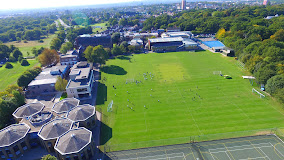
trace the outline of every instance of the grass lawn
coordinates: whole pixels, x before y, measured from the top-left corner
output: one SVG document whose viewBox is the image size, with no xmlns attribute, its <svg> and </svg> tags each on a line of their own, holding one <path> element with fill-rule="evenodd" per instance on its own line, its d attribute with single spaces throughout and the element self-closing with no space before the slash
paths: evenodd
<svg viewBox="0 0 284 160">
<path fill-rule="evenodd" d="M 284 127 L 284 114 L 283 110 L 279 104 L 270 98 L 260 99 L 259 96 L 252 93 L 252 86 L 248 80 L 244 80 L 241 76 L 245 75 L 243 71 L 236 65 L 237 61 L 232 58 L 224 57 L 219 54 L 214 54 L 208 51 L 200 52 L 188 52 L 166 53 L 159 54 L 155 53 L 135 55 L 131 56 L 121 57 L 107 62 L 105 67 L 101 68 L 101 78 L 99 86 L 97 101 L 97 107 L 108 117 L 103 120 L 105 124 L 102 132 L 102 144 L 108 141 L 108 145 L 146 141 L 202 135 L 252 130 L 280 127 Z M 213 75 L 213 71 L 222 71 L 223 74 L 232 76 L 232 79 L 226 79 L 218 75 Z M 113 112 L 107 112 L 107 106 L 113 99 Z M 126 84 L 126 79 L 135 79 L 143 83 L 130 83 Z"/>
<path fill-rule="evenodd" d="M 101 27 L 99 28 L 95 28 L 93 29 L 93 33 L 96 33 L 97 31 L 100 32 L 107 30 L 107 22 L 103 23 L 98 23 L 90 26 L 95 27 Z"/>
<path fill-rule="evenodd" d="M 25 71 L 35 66 L 39 66 L 39 64 L 37 60 L 29 60 L 27 61 L 31 64 L 28 66 L 21 66 L 20 63 L 16 62 L 14 63 L 10 63 L 14 66 L 13 67 L 12 69 L 6 69 L 5 66 L 1 67 L 0 70 L 0 87 L 0 91 L 3 91 L 7 86 L 12 84 L 16 84 L 18 77 Z"/>
<path fill-rule="evenodd" d="M 27 52 L 31 53 L 30 54 L 29 56 L 35 56 L 32 53 L 32 48 L 34 47 L 38 49 L 41 47 L 48 48 L 50 47 L 50 43 L 52 39 L 56 37 L 56 34 L 51 34 L 53 35 L 49 35 L 49 37 L 42 40 L 44 41 L 43 43 L 39 43 L 36 39 L 36 41 L 26 41 L 29 43 L 24 43 L 24 41 L 22 41 L 19 43 L 15 41 L 13 42 L 4 43 L 4 44 L 9 46 L 10 45 L 14 45 L 19 48 L 21 52 L 22 52 L 24 57 L 28 57 Z"/>
</svg>

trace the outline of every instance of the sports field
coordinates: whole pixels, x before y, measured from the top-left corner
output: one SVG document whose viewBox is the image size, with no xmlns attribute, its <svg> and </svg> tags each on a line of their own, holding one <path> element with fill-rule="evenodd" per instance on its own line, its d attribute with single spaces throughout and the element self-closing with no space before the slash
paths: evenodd
<svg viewBox="0 0 284 160">
<path fill-rule="evenodd" d="M 103 119 L 104 122 L 101 141 L 102 144 L 108 143 L 109 145 L 176 138 L 192 136 L 260 129 L 278 127 L 284 127 L 284 113 L 279 104 L 269 98 L 260 99 L 259 96 L 252 93 L 252 87 L 248 80 L 243 79 L 244 72 L 233 58 L 226 57 L 206 51 L 200 52 L 187 52 L 165 53 L 160 54 L 154 53 L 120 57 L 113 60 L 109 60 L 105 66 L 101 68 L 101 78 L 99 86 L 97 101 L 97 108 L 102 109 L 104 115 L 107 115 Z M 218 75 L 213 74 L 214 71 L 221 71 L 225 75 L 230 75 L 233 79 L 226 79 Z M 108 104 L 113 100 L 113 105 L 112 112 L 107 112 Z"/>
</svg>

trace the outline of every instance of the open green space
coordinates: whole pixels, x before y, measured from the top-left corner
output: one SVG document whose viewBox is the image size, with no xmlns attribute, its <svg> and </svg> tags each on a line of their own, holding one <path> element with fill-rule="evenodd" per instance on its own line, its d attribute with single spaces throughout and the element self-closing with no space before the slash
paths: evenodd
<svg viewBox="0 0 284 160">
<path fill-rule="evenodd" d="M 100 32 L 107 30 L 107 22 L 103 23 L 98 23 L 93 25 L 89 25 L 93 27 L 93 31 L 95 34 L 97 31 Z M 98 28 L 94 28 L 95 27 L 100 27 Z"/>
<path fill-rule="evenodd" d="M 37 41 L 27 41 L 27 43 L 24 43 L 24 41 L 18 42 L 15 41 L 13 42 L 4 43 L 4 44 L 10 46 L 8 45 L 13 45 L 19 48 L 22 53 L 23 53 L 23 57 L 31 56 L 35 56 L 32 53 L 32 48 L 34 47 L 38 49 L 42 47 L 47 48 L 51 47 L 50 46 L 50 43 L 52 39 L 56 37 L 56 34 L 50 34 L 52 35 L 48 35 L 50 36 L 44 39 L 41 39 L 45 42 L 41 43 L 36 40 Z M 29 56 L 27 53 L 28 51 L 30 54 Z"/>
<path fill-rule="evenodd" d="M 21 66 L 21 64 L 19 62 L 11 63 L 13 66 L 13 67 L 14 68 L 10 69 L 5 68 L 5 64 L 4 66 L 0 68 L 0 76 L 0 91 L 2 91 L 9 85 L 15 84 L 17 83 L 17 79 L 21 76 L 23 72 L 35 66 L 39 66 L 39 64 L 37 60 L 29 60 L 27 61 L 31 64 L 28 66 Z"/>
<path fill-rule="evenodd" d="M 237 61 L 230 57 L 225 57 L 219 54 L 214 54 L 208 51 L 200 52 L 187 52 L 138 54 L 131 56 L 124 56 L 111 60 L 107 61 L 106 65 L 101 68 L 101 79 L 99 85 L 97 100 L 97 108 L 103 112 L 103 120 L 101 141 L 102 145 L 106 144 L 110 145 L 177 138 L 202 135 L 209 135 L 223 133 L 265 129 L 284 126 L 284 112 L 279 103 L 268 97 L 262 99 L 257 95 L 251 92 L 253 87 L 248 80 L 243 79 L 241 76 L 247 75 L 244 70 L 237 65 Z M 221 71 L 225 75 L 230 75 L 233 79 L 226 79 L 219 75 L 214 75 L 212 71 Z M 113 100 L 112 112 L 107 112 L 107 107 Z"/>
</svg>

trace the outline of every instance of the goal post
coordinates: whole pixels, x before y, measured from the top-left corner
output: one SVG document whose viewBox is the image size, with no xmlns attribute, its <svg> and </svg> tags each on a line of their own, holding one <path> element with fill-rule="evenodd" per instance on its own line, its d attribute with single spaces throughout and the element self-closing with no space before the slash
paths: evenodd
<svg viewBox="0 0 284 160">
<path fill-rule="evenodd" d="M 252 90 L 253 93 L 257 93 L 260 97 L 261 98 L 265 98 L 265 95 L 261 93 L 254 88 Z"/>
<path fill-rule="evenodd" d="M 107 108 L 107 112 L 112 112 L 113 103 L 113 99 L 109 104 Z"/>
<path fill-rule="evenodd" d="M 135 82 L 134 78 L 129 78 L 131 79 L 126 79 L 126 83 L 134 83 Z"/>
<path fill-rule="evenodd" d="M 220 71 L 213 71 L 214 76 L 215 75 L 219 75 L 223 73 Z"/>
</svg>

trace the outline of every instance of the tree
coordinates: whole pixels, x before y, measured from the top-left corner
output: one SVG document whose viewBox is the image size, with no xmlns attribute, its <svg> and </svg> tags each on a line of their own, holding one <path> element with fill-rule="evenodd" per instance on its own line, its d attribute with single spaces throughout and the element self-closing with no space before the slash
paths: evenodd
<svg viewBox="0 0 284 160">
<path fill-rule="evenodd" d="M 61 46 L 61 42 L 62 43 L 60 39 L 59 38 L 56 38 L 52 39 L 52 40 L 50 44 L 50 49 L 59 50 Z"/>
<path fill-rule="evenodd" d="M 56 157 L 49 154 L 44 156 L 40 159 L 43 160 L 57 160 L 57 158 Z"/>
<path fill-rule="evenodd" d="M 15 57 L 18 61 L 19 56 L 22 56 L 23 58 L 23 56 L 22 52 L 17 49 L 15 49 L 12 54 L 14 58 Z"/>
<path fill-rule="evenodd" d="M 260 84 L 266 84 L 267 80 L 274 76 L 276 73 L 275 71 L 270 69 L 265 68 L 261 68 L 254 74 L 257 80 Z"/>
<path fill-rule="evenodd" d="M 42 65 L 43 66 L 54 65 L 58 63 L 60 58 L 57 52 L 53 49 L 44 49 L 43 51 L 38 57 L 39 60 Z"/>
<path fill-rule="evenodd" d="M 284 29 L 279 29 L 281 30 L 278 30 L 275 34 L 270 37 L 272 39 L 274 39 L 278 41 L 284 41 Z"/>
<path fill-rule="evenodd" d="M 24 58 L 21 62 L 21 65 L 24 66 L 29 66 L 30 65 L 28 61 L 25 59 Z"/>
<path fill-rule="evenodd" d="M 60 52 L 64 54 L 68 53 L 66 52 L 73 49 L 73 46 L 71 42 L 67 42 L 63 44 L 62 45 L 60 49 Z"/>
<path fill-rule="evenodd" d="M 13 68 L 13 65 L 11 63 L 7 62 L 5 66 L 5 68 L 9 69 Z"/>
<path fill-rule="evenodd" d="M 114 46 L 111 50 L 112 55 L 117 56 L 117 55 L 121 55 L 123 53 L 121 49 L 118 45 L 114 44 Z"/>
<path fill-rule="evenodd" d="M 118 33 L 114 33 L 111 37 L 112 41 L 112 43 L 118 43 L 120 40 L 120 33 L 116 32 Z"/>
<path fill-rule="evenodd" d="M 127 24 L 127 20 L 125 18 L 121 18 L 123 19 L 120 19 L 119 24 L 121 26 L 126 26 Z"/>
<path fill-rule="evenodd" d="M 105 64 L 106 60 L 108 59 L 108 55 L 106 51 L 104 49 L 102 45 L 99 45 L 95 47 L 89 46 L 87 47 L 84 53 L 84 57 L 90 62 L 96 63 Z"/>
<path fill-rule="evenodd" d="M 284 75 L 278 75 L 274 76 L 267 81 L 266 87 L 266 91 L 271 94 L 273 95 L 273 94 L 277 92 L 277 90 L 284 88 Z"/>
<path fill-rule="evenodd" d="M 59 76 L 58 75 L 57 80 L 55 85 L 55 89 L 58 91 L 65 91 L 66 89 L 66 85 L 67 87 L 68 81 L 64 79 L 63 79 Z"/>
</svg>

